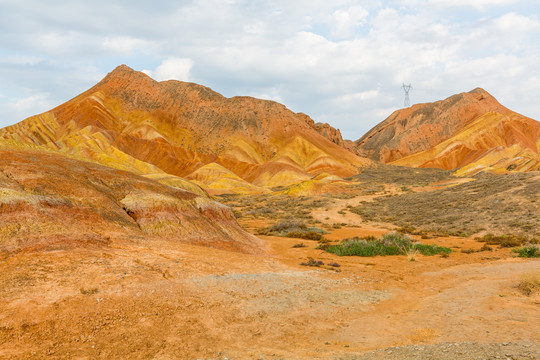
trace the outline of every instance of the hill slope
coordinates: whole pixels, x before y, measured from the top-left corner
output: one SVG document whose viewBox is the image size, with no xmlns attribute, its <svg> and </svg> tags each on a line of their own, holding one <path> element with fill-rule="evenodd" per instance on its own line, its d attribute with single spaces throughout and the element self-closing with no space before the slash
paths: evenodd
<svg viewBox="0 0 540 360">
<path fill-rule="evenodd" d="M 207 194 L 190 192 L 176 186 L 168 186 L 151 179 L 92 163 L 71 159 L 61 155 L 33 150 L 17 150 L 0 148 L 0 249 L 0 253 L 17 253 L 24 250 L 60 249 L 78 247 L 107 247 L 120 242 L 145 243 L 161 240 L 187 243 L 243 252 L 256 253 L 261 251 L 261 241 L 244 231 L 237 223 L 231 209 L 211 199 Z"/>
<path fill-rule="evenodd" d="M 344 176 L 355 175 L 357 167 L 369 163 L 320 134 L 314 122 L 307 115 L 294 113 L 279 103 L 246 97 L 226 98 L 208 88 L 196 84 L 176 81 L 156 82 L 144 74 L 122 64 L 91 89 L 50 111 L 30 118 L 16 125 L 0 130 L 0 138 L 35 144 L 90 158 L 105 165 L 144 174 L 166 173 L 182 177 L 191 176 L 204 183 L 206 177 L 201 175 L 199 169 L 208 164 L 216 164 L 236 175 L 229 187 L 234 189 L 242 180 L 256 187 L 286 185 L 305 180 L 323 172 Z M 226 180 L 216 185 L 218 191 L 227 188 Z M 206 185 L 211 188 L 216 182 L 211 177 Z"/>
<path fill-rule="evenodd" d="M 406 109 L 398 110 L 356 142 L 358 153 L 376 160 L 397 165 L 419 167 L 435 167 L 449 170 L 463 168 L 458 174 L 464 175 L 484 170 L 491 170 L 496 172 L 537 170 L 540 166 L 540 123 L 510 110 L 501 105 L 485 90 L 477 88 L 468 93 L 462 93 L 438 102 L 426 104 L 418 104 Z"/>
</svg>

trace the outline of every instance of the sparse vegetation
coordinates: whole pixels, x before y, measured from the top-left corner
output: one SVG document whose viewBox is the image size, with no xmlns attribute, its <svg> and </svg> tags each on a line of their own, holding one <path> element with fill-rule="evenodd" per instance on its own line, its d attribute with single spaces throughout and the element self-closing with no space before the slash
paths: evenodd
<svg viewBox="0 0 540 360">
<path fill-rule="evenodd" d="M 488 245 L 499 245 L 504 248 L 515 247 L 522 245 L 526 243 L 540 243 L 538 238 L 528 238 L 524 236 L 508 235 L 499 235 L 497 236 L 492 234 L 488 234 L 481 237 L 475 239 L 480 242 L 484 242 Z"/>
<path fill-rule="evenodd" d="M 271 226 L 263 228 L 258 230 L 257 234 L 261 235 L 265 235 L 287 237 L 304 239 L 309 240 L 323 240 L 323 234 L 328 233 L 325 230 L 317 227 L 310 227 L 306 224 L 302 222 L 296 221 L 283 221 Z"/>
<path fill-rule="evenodd" d="M 376 167 L 363 170 L 360 174 L 353 176 L 350 180 L 358 181 L 370 184 L 376 183 L 391 184 L 408 187 L 413 186 L 425 186 L 431 183 L 445 180 L 452 179 L 450 171 L 438 169 L 421 169 L 381 164 L 377 164 Z"/>
<path fill-rule="evenodd" d="M 297 243 L 292 246 L 292 248 L 300 248 L 307 247 L 304 243 L 300 242 L 301 243 Z"/>
<path fill-rule="evenodd" d="M 501 175 L 484 173 L 476 175 L 476 180 L 449 187 L 423 192 L 407 192 L 394 196 L 385 196 L 377 198 L 371 202 L 365 202 L 349 210 L 359 215 L 366 221 L 377 221 L 391 223 L 416 232 L 439 236 L 469 236 L 487 230 L 495 233 L 510 234 L 528 239 L 540 238 L 540 217 L 536 216 L 535 202 L 538 198 L 538 181 L 532 173 L 516 173 Z M 370 174 L 366 171 L 353 179 L 369 178 Z M 399 182 L 396 177 L 396 182 L 401 185 L 409 185 Z M 406 181 L 410 183 L 415 181 L 411 178 Z M 423 172 L 418 169 L 419 177 Z M 430 180 L 429 176 L 424 180 Z"/>
<path fill-rule="evenodd" d="M 407 255 L 412 262 L 418 253 L 429 256 L 439 254 L 451 253 L 451 249 L 437 245 L 413 244 L 409 236 L 399 233 L 394 232 L 383 236 L 382 238 L 376 240 L 372 238 L 354 238 L 342 240 L 341 244 L 328 246 L 325 250 L 328 252 L 333 253 L 339 256 L 361 256 L 365 257 L 395 255 Z"/>
</svg>

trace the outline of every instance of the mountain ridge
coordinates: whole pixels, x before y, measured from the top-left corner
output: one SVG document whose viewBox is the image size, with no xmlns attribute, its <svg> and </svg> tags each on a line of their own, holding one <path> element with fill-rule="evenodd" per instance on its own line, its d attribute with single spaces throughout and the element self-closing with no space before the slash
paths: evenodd
<svg viewBox="0 0 540 360">
<path fill-rule="evenodd" d="M 122 64 L 93 87 L 63 104 L 47 112 L 30 118 L 10 127 L 0 130 L 0 138 L 42 145 L 66 152 L 82 154 L 103 164 L 132 170 L 137 173 L 162 172 L 182 177 L 188 176 L 207 164 L 215 163 L 227 169 L 245 181 L 260 186 L 265 186 L 263 179 L 271 179 L 273 174 L 265 174 L 263 169 L 294 168 L 298 176 L 275 178 L 267 186 L 286 186 L 301 180 L 306 180 L 322 172 L 327 172 L 340 176 L 354 176 L 357 167 L 369 165 L 370 161 L 363 159 L 336 143 L 340 141 L 341 135 L 332 134 L 334 142 L 320 134 L 312 119 L 301 113 L 294 113 L 279 103 L 242 96 L 227 98 L 205 86 L 173 80 L 158 82 L 143 73 L 135 71 Z"/>
<path fill-rule="evenodd" d="M 467 166 L 467 170 L 457 171 L 456 174 L 465 175 L 487 170 L 496 172 L 537 170 L 540 166 L 540 149 L 538 145 L 540 138 L 540 122 L 514 112 L 501 105 L 494 97 L 482 88 L 476 88 L 471 91 L 454 95 L 446 99 L 431 103 L 417 104 L 405 109 L 397 110 L 355 142 L 358 154 L 385 163 L 414 167 L 434 167 L 453 171 Z M 480 118 L 482 126 L 473 126 Z"/>
</svg>

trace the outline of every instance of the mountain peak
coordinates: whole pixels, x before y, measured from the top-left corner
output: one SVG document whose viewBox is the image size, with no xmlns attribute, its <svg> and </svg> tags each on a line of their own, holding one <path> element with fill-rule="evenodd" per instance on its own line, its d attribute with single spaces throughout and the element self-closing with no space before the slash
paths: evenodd
<svg viewBox="0 0 540 360">
<path fill-rule="evenodd" d="M 109 73 L 107 75 L 102 81 L 102 82 L 106 81 L 110 81 L 112 79 L 118 80 L 119 79 L 124 79 L 129 81 L 133 81 L 139 78 L 142 79 L 151 79 L 151 77 L 140 71 L 137 71 L 126 65 L 123 64 L 118 66 L 113 70 Z"/>
<path fill-rule="evenodd" d="M 478 87 L 476 87 L 476 88 L 468 92 L 471 94 L 481 93 L 490 94 L 487 91 L 482 88 Z"/>
</svg>

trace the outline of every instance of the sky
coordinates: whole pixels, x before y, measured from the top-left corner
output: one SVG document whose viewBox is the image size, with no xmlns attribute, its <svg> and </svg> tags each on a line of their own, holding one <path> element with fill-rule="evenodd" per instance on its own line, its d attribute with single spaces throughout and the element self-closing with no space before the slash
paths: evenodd
<svg viewBox="0 0 540 360">
<path fill-rule="evenodd" d="M 307 0 L 214 0 L 168 1 L 118 0 L 64 1 L 0 0 L 0 127 L 11 125 L 33 115 L 52 109 L 91 87 L 120 64 L 125 64 L 160 81 L 170 79 L 193 82 L 207 86 L 227 97 L 242 95 L 278 101 L 293 111 L 306 113 L 317 122 L 325 122 L 340 129 L 344 138 L 355 140 L 405 104 L 402 84 L 411 84 L 410 104 L 437 101 L 481 86 L 507 107 L 540 121 L 540 2 L 536 0 L 403 0 L 399 1 Z"/>
</svg>

